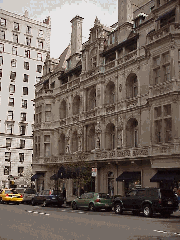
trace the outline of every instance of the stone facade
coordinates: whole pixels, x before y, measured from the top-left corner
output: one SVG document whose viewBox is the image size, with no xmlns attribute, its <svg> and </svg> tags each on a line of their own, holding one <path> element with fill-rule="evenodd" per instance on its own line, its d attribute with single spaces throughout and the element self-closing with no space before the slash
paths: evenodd
<svg viewBox="0 0 180 240">
<path fill-rule="evenodd" d="M 133 16 L 126 17 L 121 13 L 125 8 L 127 13 L 131 12 L 129 1 L 119 1 L 119 23 L 107 28 L 96 18 L 93 27 L 90 31 L 89 40 L 82 45 L 82 52 L 73 53 L 67 60 L 67 68 L 57 70 L 43 77 L 41 84 L 36 85 L 35 107 L 42 106 L 42 120 L 35 125 L 34 138 L 41 138 L 40 144 L 35 140 L 34 150 L 33 167 L 35 171 L 44 173 L 44 188 L 51 187 L 54 183 L 49 177 L 57 172 L 59 167 L 82 159 L 97 169 L 94 191 L 108 192 L 112 195 L 124 193 L 134 187 L 157 187 L 161 183 L 149 181 L 159 170 L 165 169 L 169 171 L 173 169 L 180 170 L 180 163 L 179 159 L 180 149 L 180 101 L 179 97 L 180 85 L 179 74 L 180 52 L 179 31 L 180 25 L 179 14 L 180 6 L 179 1 L 151 1 L 140 9 L 146 9 L 145 13 L 136 11 Z M 133 179 L 125 179 L 116 182 L 117 177 L 126 172 L 135 172 L 137 177 Z M 70 197 L 72 194 L 72 180 L 67 180 L 66 185 Z M 122 8 L 122 3 L 128 6 Z M 72 59 L 74 67 L 70 65 Z M 48 85 L 46 90 L 46 83 L 48 78 Z M 82 60 L 78 59 L 80 53 Z M 77 20 L 82 18 L 76 16 Z M 133 19 L 130 23 L 128 19 Z M 50 118 L 46 117 L 49 113 Z"/>
<path fill-rule="evenodd" d="M 11 187 L 23 187 L 31 184 L 32 165 L 33 143 L 33 139 L 32 135 L 34 119 L 34 107 L 33 103 L 34 95 L 34 85 L 41 79 L 42 75 L 43 62 L 44 62 L 47 54 L 50 50 L 50 31 L 51 33 L 50 18 L 46 19 L 43 24 L 29 18 L 27 10 L 23 16 L 0 9 L 0 73 L 0 110 L 1 114 L 0 121 L 0 159 L 1 163 L 0 172 L 0 188 L 9 187 L 9 175 L 14 176 L 10 179 L 14 182 Z"/>
</svg>

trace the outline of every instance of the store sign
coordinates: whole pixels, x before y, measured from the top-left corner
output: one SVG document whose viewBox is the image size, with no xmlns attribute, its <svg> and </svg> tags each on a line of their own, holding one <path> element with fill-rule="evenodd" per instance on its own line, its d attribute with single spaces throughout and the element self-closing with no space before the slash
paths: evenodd
<svg viewBox="0 0 180 240">
<path fill-rule="evenodd" d="M 97 168 L 92 168 L 92 177 L 96 177 L 97 175 Z"/>
</svg>

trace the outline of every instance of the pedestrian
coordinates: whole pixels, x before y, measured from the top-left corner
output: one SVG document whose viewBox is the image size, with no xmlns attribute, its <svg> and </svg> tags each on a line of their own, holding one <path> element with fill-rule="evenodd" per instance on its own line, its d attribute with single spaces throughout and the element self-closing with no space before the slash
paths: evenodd
<svg viewBox="0 0 180 240">
<path fill-rule="evenodd" d="M 63 198 L 66 202 L 66 190 L 64 186 L 63 193 Z"/>
</svg>

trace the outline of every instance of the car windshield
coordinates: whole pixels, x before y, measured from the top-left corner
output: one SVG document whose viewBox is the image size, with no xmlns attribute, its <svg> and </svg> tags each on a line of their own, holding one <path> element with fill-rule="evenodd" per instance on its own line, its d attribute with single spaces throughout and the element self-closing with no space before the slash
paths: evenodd
<svg viewBox="0 0 180 240">
<path fill-rule="evenodd" d="M 24 193 L 29 194 L 35 194 L 36 192 L 36 190 L 34 189 L 26 189 Z"/>
<path fill-rule="evenodd" d="M 12 189 L 13 190 L 5 190 L 5 194 L 18 194 L 16 190 Z"/>
</svg>

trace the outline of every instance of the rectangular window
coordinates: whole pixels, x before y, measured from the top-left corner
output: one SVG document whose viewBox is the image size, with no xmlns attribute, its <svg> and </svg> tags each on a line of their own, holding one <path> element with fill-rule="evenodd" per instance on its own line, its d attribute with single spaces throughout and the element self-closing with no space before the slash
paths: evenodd
<svg viewBox="0 0 180 240">
<path fill-rule="evenodd" d="M 10 94 L 11 93 L 15 93 L 15 85 L 10 84 L 9 89 Z"/>
<path fill-rule="evenodd" d="M 43 41 L 39 40 L 38 41 L 38 47 L 39 49 L 43 49 Z"/>
<path fill-rule="evenodd" d="M 5 161 L 10 162 L 11 158 L 11 152 L 5 152 Z"/>
<path fill-rule="evenodd" d="M 14 43 L 18 43 L 18 34 L 13 33 L 13 41 Z"/>
<path fill-rule="evenodd" d="M 31 46 L 31 38 L 30 37 L 26 37 L 26 44 L 27 46 Z"/>
<path fill-rule="evenodd" d="M 164 116 L 170 116 L 171 114 L 171 104 L 167 104 L 169 105 L 164 105 Z"/>
<path fill-rule="evenodd" d="M 5 31 L 1 30 L 0 33 L 0 39 L 5 39 Z"/>
<path fill-rule="evenodd" d="M 21 121 L 26 121 L 26 113 L 21 113 Z"/>
<path fill-rule="evenodd" d="M 13 132 L 13 128 L 12 124 L 7 124 L 7 134 L 12 134 Z"/>
<path fill-rule="evenodd" d="M 159 66 L 160 64 L 160 57 L 158 57 L 160 56 L 156 57 L 153 59 L 154 63 L 154 66 Z"/>
<path fill-rule="evenodd" d="M 165 142 L 167 143 L 171 141 L 172 141 L 172 118 L 168 118 L 164 120 L 165 128 Z"/>
<path fill-rule="evenodd" d="M 13 46 L 12 49 L 12 53 L 13 55 L 17 55 L 17 47 Z"/>
<path fill-rule="evenodd" d="M 50 143 L 44 143 L 44 156 L 46 157 L 50 157 Z"/>
<path fill-rule="evenodd" d="M 24 62 L 24 69 L 29 70 L 29 62 Z"/>
<path fill-rule="evenodd" d="M 31 34 L 31 27 L 29 26 L 26 27 L 26 32 L 27 34 Z"/>
<path fill-rule="evenodd" d="M 6 19 L 2 18 L 0 18 L 0 25 L 5 27 L 6 25 Z"/>
<path fill-rule="evenodd" d="M 1 81 L 0 83 L 0 92 L 1 90 Z"/>
<path fill-rule="evenodd" d="M 0 56 L 0 66 L 3 65 L 3 56 Z"/>
<path fill-rule="evenodd" d="M 162 116 L 162 113 L 161 106 L 157 107 L 154 108 L 155 112 L 154 117 L 156 119 Z"/>
<path fill-rule="evenodd" d="M 41 73 L 42 71 L 42 65 L 37 65 L 37 72 Z"/>
<path fill-rule="evenodd" d="M 12 72 L 12 70 L 10 74 L 10 79 L 13 80 L 17 79 L 16 78 L 16 72 Z"/>
<path fill-rule="evenodd" d="M 42 61 L 42 55 L 43 54 L 39 53 L 37 55 L 37 60 Z"/>
<path fill-rule="evenodd" d="M 25 125 L 21 125 L 20 128 L 20 135 L 25 135 L 26 127 Z"/>
<path fill-rule="evenodd" d="M 155 123 L 155 139 L 156 143 L 161 143 L 162 141 L 162 120 L 156 120 Z"/>
<path fill-rule="evenodd" d="M 27 108 L 27 100 L 22 99 L 22 108 L 28 109 Z"/>
<path fill-rule="evenodd" d="M 30 58 L 30 50 L 25 50 L 25 57 Z"/>
<path fill-rule="evenodd" d="M 24 153 L 19 153 L 19 162 L 24 162 Z"/>
<path fill-rule="evenodd" d="M 39 35 L 37 36 L 42 38 L 43 36 L 43 30 L 39 30 Z"/>
<path fill-rule="evenodd" d="M 11 62 L 11 67 L 16 67 L 16 59 L 12 59 Z"/>
<path fill-rule="evenodd" d="M 23 82 L 28 82 L 29 75 L 25 74 L 24 73 L 24 77 Z"/>
<path fill-rule="evenodd" d="M 7 149 L 9 147 L 11 147 L 12 138 L 6 138 L 6 145 Z"/>
<path fill-rule="evenodd" d="M 44 135 L 44 142 L 50 142 L 50 135 Z"/>
<path fill-rule="evenodd" d="M 41 81 L 41 77 L 36 77 L 36 83 L 40 82 Z"/>
<path fill-rule="evenodd" d="M 8 111 L 8 115 L 7 120 L 11 121 L 12 119 L 13 121 L 13 111 Z"/>
<path fill-rule="evenodd" d="M 50 104 L 46 104 L 45 111 L 45 122 L 47 122 L 51 121 L 51 105 Z"/>
<path fill-rule="evenodd" d="M 4 44 L 2 43 L 0 43 L 0 52 L 4 52 Z"/>
<path fill-rule="evenodd" d="M 14 98 L 11 98 L 10 96 L 9 101 L 9 106 L 15 107 L 14 106 Z"/>
<path fill-rule="evenodd" d="M 5 166 L 4 171 L 4 175 L 9 175 L 10 171 L 10 167 L 9 166 Z"/>
<path fill-rule="evenodd" d="M 0 69 L 0 77 L 2 77 L 2 69 Z"/>
<path fill-rule="evenodd" d="M 25 148 L 25 140 L 24 139 L 20 139 L 20 148 Z"/>
<path fill-rule="evenodd" d="M 169 52 L 164 54 L 163 55 L 163 62 L 166 63 L 170 61 L 170 56 Z"/>
<path fill-rule="evenodd" d="M 23 176 L 24 168 L 25 167 L 18 167 L 18 174 L 19 176 Z"/>
<path fill-rule="evenodd" d="M 169 81 L 170 79 L 170 65 L 166 65 L 168 66 L 164 66 L 164 81 Z"/>
<path fill-rule="evenodd" d="M 14 23 L 14 29 L 15 31 L 19 31 L 19 23 L 15 22 Z"/>
<path fill-rule="evenodd" d="M 154 82 L 155 84 L 159 84 L 160 82 L 160 68 L 156 69 L 154 71 Z"/>
<path fill-rule="evenodd" d="M 28 87 L 23 87 L 23 95 L 28 95 Z"/>
</svg>

